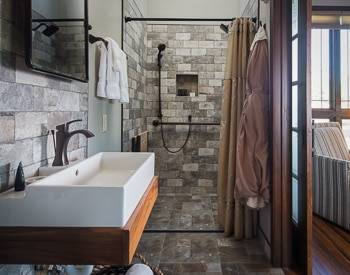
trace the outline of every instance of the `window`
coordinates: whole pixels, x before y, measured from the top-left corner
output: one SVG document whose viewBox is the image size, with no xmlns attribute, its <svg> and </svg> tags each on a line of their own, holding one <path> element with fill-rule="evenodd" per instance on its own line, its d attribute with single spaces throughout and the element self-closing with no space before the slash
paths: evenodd
<svg viewBox="0 0 350 275">
<path fill-rule="evenodd" d="M 342 129 L 345 136 L 346 141 L 349 148 L 350 148 L 350 119 L 343 119 L 342 122 Z"/>
<path fill-rule="evenodd" d="M 341 30 L 340 33 L 340 50 L 341 60 L 340 58 L 341 64 L 341 108 L 345 109 L 349 109 L 350 107 L 350 85 L 349 80 L 350 66 L 349 68 L 350 60 L 350 31 L 348 30 Z"/>
<path fill-rule="evenodd" d="M 330 48 L 330 30 L 326 29 L 312 29 L 312 42 L 311 51 L 312 55 L 311 59 L 312 63 L 312 67 L 311 68 L 312 72 L 311 76 L 312 80 L 312 108 L 324 108 L 328 109 L 330 106 Z"/>
<path fill-rule="evenodd" d="M 312 64 L 311 71 L 311 85 L 312 99 L 313 119 L 317 122 L 335 121 L 341 124 L 349 146 L 350 148 L 350 29 L 342 29 L 338 27 L 334 28 L 325 28 L 318 25 L 312 31 L 311 60 Z"/>
<path fill-rule="evenodd" d="M 299 189 L 299 185 L 303 184 L 302 169 L 300 169 L 300 165 L 302 165 L 301 147 L 302 137 L 301 139 L 302 131 L 299 123 L 302 118 L 300 115 L 300 107 L 298 103 L 300 99 L 305 95 L 305 90 L 302 84 L 303 82 L 303 72 L 299 69 L 303 65 L 298 61 L 300 61 L 302 49 L 300 46 L 302 39 L 300 39 L 299 18 L 299 0 L 292 0 L 292 35 L 291 40 L 292 62 L 291 61 L 292 79 L 291 88 L 292 96 L 292 120 L 291 135 L 292 147 L 291 145 L 292 153 L 292 192 L 292 220 L 295 225 L 297 225 L 299 221 L 299 209 L 300 205 L 298 204 L 302 189 Z"/>
</svg>

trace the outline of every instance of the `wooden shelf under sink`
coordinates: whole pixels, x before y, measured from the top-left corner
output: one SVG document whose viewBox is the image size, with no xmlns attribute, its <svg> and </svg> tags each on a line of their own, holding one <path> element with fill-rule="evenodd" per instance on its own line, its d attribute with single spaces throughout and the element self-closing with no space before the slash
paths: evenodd
<svg viewBox="0 0 350 275">
<path fill-rule="evenodd" d="M 123 228 L 52 228 L 30 227 L 0 227 L 0 264 L 85 264 L 94 265 L 98 264 L 105 265 L 127 265 L 131 263 L 133 257 L 146 224 L 158 195 L 158 177 L 154 177 L 149 187 L 143 196 L 128 222 Z"/>
</svg>

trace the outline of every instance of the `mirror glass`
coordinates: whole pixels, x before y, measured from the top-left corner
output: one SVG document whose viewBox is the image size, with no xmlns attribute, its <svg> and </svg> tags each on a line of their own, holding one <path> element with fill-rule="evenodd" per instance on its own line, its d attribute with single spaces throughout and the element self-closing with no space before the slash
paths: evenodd
<svg viewBox="0 0 350 275">
<path fill-rule="evenodd" d="M 86 8 L 86 0 L 31 0 L 31 34 L 27 61 L 28 65 L 34 69 L 45 72 L 81 81 L 87 81 L 88 77 L 87 54 L 87 35 L 85 18 Z"/>
</svg>

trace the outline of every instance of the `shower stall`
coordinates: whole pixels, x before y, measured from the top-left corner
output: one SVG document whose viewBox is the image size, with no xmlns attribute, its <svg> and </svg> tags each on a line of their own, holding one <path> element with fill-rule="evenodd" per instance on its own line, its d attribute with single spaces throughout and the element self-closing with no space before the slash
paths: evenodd
<svg viewBox="0 0 350 275">
<path fill-rule="evenodd" d="M 194 231 L 198 230 L 221 231 L 217 219 L 217 184 L 218 150 L 220 131 L 220 115 L 226 57 L 227 35 L 220 27 L 219 22 L 208 25 L 199 25 L 195 22 L 176 24 L 148 24 L 144 21 L 138 21 L 130 22 L 130 18 L 128 23 L 124 27 L 125 33 L 124 46 L 129 56 L 133 56 L 133 50 L 126 45 L 141 42 L 145 47 L 143 52 L 138 52 L 141 63 L 139 73 L 144 69 L 144 85 L 142 90 L 135 88 L 136 100 L 131 102 L 124 110 L 124 116 L 124 140 L 129 141 L 132 136 L 143 131 L 149 131 L 149 151 L 156 153 L 156 172 L 160 178 L 160 194 L 147 226 L 147 230 L 179 230 Z M 133 105 L 139 107 L 141 113 L 147 117 L 138 119 L 145 124 L 136 125 L 135 120 L 138 110 Z M 144 35 L 140 40 L 127 41 L 135 35 L 135 30 L 140 31 L 139 35 Z M 124 150 L 130 150 L 126 141 L 124 145 Z M 132 125 L 127 124 L 131 120 Z"/>
<path fill-rule="evenodd" d="M 123 149 L 128 152 L 131 148 L 130 138 L 148 130 L 149 143 L 148 150 L 156 154 L 156 173 L 160 178 L 159 197 L 146 227 L 147 231 L 206 231 L 217 232 L 222 230 L 218 222 L 217 203 L 217 186 L 218 152 L 220 135 L 221 105 L 228 35 L 225 27 L 220 25 L 229 23 L 234 18 L 193 19 L 175 18 L 145 18 L 127 1 L 124 9 L 125 13 L 123 46 L 128 58 L 130 84 L 130 103 L 125 105 L 123 111 Z"/>
</svg>

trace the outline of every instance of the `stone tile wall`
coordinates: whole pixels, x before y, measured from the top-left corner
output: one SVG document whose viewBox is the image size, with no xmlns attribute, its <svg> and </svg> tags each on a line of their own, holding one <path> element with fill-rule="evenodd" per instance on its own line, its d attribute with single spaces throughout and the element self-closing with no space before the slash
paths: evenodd
<svg viewBox="0 0 350 275">
<path fill-rule="evenodd" d="M 146 89 L 145 85 L 146 81 L 146 59 L 147 31 L 146 23 L 134 21 L 124 24 L 124 33 L 123 44 L 124 50 L 128 57 L 129 96 L 131 101 L 127 104 L 123 104 L 123 151 L 131 151 L 131 139 L 136 135 L 146 130 L 147 128 L 147 118 L 150 114 L 149 103 L 150 95 L 146 95 Z M 124 3 L 124 12 L 125 16 L 142 17 L 142 13 L 135 0 L 126 0 Z"/>
<path fill-rule="evenodd" d="M 156 117 L 158 106 L 158 88 L 157 47 L 159 43 L 165 43 L 167 47 L 164 53 L 162 73 L 162 106 L 164 121 L 175 122 L 187 122 L 190 114 L 193 122 L 220 122 L 221 101 L 223 92 L 223 82 L 226 59 L 227 35 L 216 25 L 147 25 L 147 75 L 146 84 L 147 96 L 150 95 L 148 108 L 153 109 L 153 116 L 148 116 L 147 121 L 150 132 L 150 151 L 156 152 L 156 168 L 161 180 L 160 189 L 161 194 L 171 195 L 216 196 L 216 184 L 218 160 L 219 126 L 193 126 L 191 137 L 184 150 L 176 154 L 169 153 L 163 148 L 160 129 L 153 126 L 152 122 Z M 198 96 L 176 96 L 176 74 L 187 74 L 198 75 Z M 188 126 L 164 126 L 164 136 L 168 147 L 174 149 L 182 145 L 187 135 Z"/>
<path fill-rule="evenodd" d="M 12 185 L 18 162 L 23 161 L 26 176 L 33 176 L 39 167 L 47 165 L 53 159 L 54 153 L 52 138 L 47 132 L 57 125 L 73 119 L 82 118 L 84 122 L 72 127 L 87 128 L 88 102 L 88 85 L 80 82 L 68 81 L 44 75 L 30 71 L 24 63 L 24 13 L 23 1 L 17 0 L 0 0 L 0 7 L 0 191 L 6 190 Z M 76 136 L 70 142 L 69 149 L 71 158 L 80 158 L 85 156 L 87 143 L 84 137 Z"/>
</svg>

